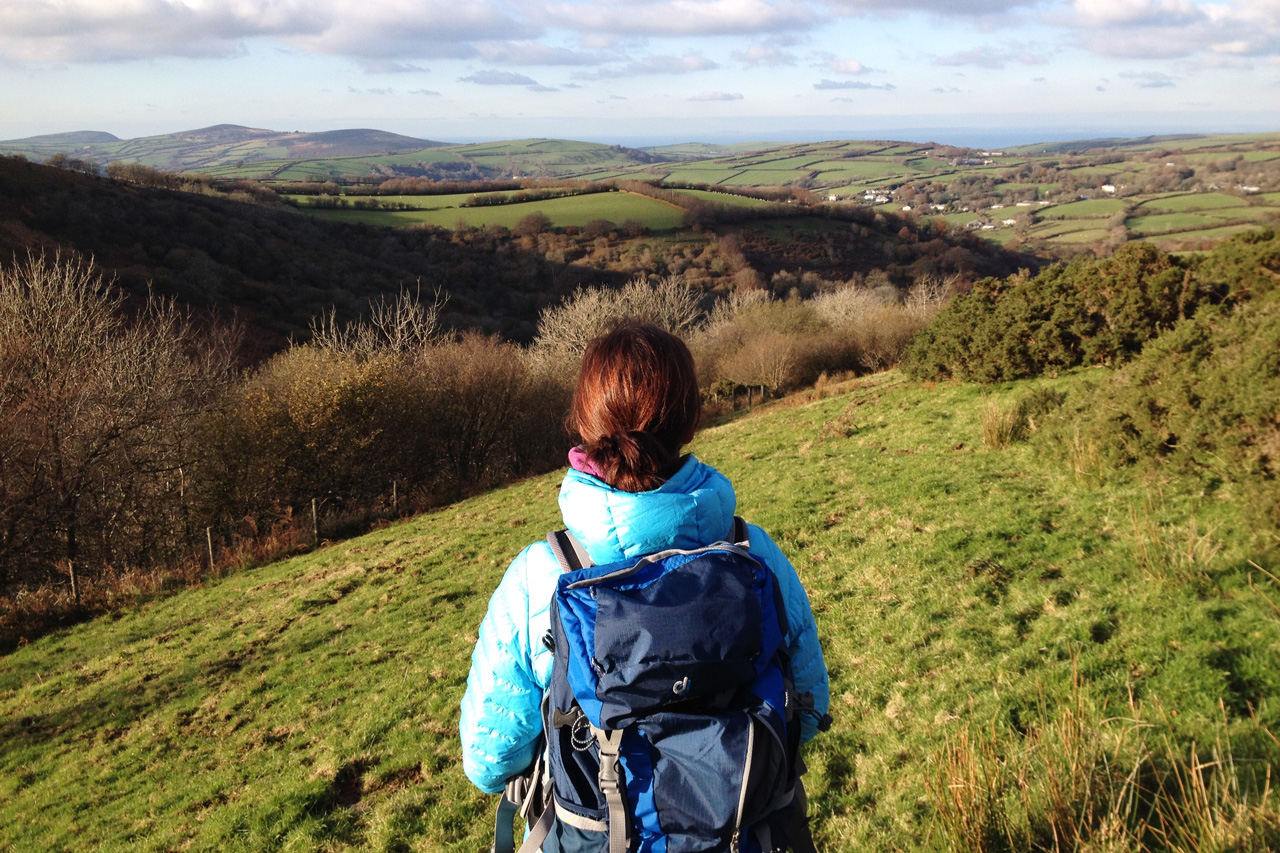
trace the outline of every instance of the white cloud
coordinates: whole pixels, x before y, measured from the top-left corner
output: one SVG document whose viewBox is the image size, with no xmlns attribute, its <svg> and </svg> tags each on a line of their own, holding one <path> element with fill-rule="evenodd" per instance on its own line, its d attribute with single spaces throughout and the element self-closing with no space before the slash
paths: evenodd
<svg viewBox="0 0 1280 853">
<path fill-rule="evenodd" d="M 483 42 L 476 45 L 479 55 L 485 60 L 495 64 L 511 66 L 583 66 L 596 65 L 615 60 L 614 56 L 599 52 L 584 53 L 561 47 L 554 47 L 534 40 L 520 40 L 505 42 Z"/>
<path fill-rule="evenodd" d="M 730 101 L 743 100 L 745 96 L 739 93 L 710 92 L 689 97 L 687 100 L 692 101 Z"/>
<path fill-rule="evenodd" d="M 765 33 L 807 28 L 821 21 L 817 11 L 803 0 L 597 0 L 586 4 L 556 2 L 547 4 L 538 18 L 545 23 L 587 33 L 608 33 L 620 36 L 693 36 Z"/>
<path fill-rule="evenodd" d="M 420 73 L 428 72 L 429 69 L 413 64 L 384 59 L 374 60 L 364 59 L 357 62 L 366 73 L 379 74 Z"/>
<path fill-rule="evenodd" d="M 0 3 L 0 58 L 30 62 L 91 62 L 133 60 L 167 56 L 222 57 L 244 54 L 246 40 L 267 38 L 280 40 L 306 51 L 371 59 L 473 56 L 472 41 L 531 37 L 537 32 L 504 9 L 497 0 L 380 0 L 376 3 L 335 0 L 61 0 L 57 2 Z"/>
<path fill-rule="evenodd" d="M 997 21 L 1002 18 L 1008 20 L 1012 14 L 1022 9 L 1030 10 L 1042 5 L 1044 0 L 971 0 L 967 3 L 954 0 L 827 0 L 832 7 L 854 14 L 863 14 L 875 11 L 890 10 L 894 12 L 914 11 L 952 18 L 990 18 Z"/>
<path fill-rule="evenodd" d="M 682 56 L 657 55 L 634 61 L 621 68 L 604 69 L 583 75 L 587 79 L 607 79 L 623 77 L 653 75 L 675 75 L 692 73 L 716 69 L 720 66 L 711 60 L 694 53 L 689 53 Z"/>
<path fill-rule="evenodd" d="M 1123 79 L 1135 80 L 1138 87 L 1143 88 L 1167 88 L 1176 86 L 1175 79 L 1166 74 L 1158 72 L 1122 72 L 1119 76 Z"/>
<path fill-rule="evenodd" d="M 862 90 L 883 90 L 888 91 L 897 88 L 892 84 L 873 84 L 862 81 L 836 81 L 824 79 L 817 83 L 812 88 L 820 90 L 855 89 Z"/>
<path fill-rule="evenodd" d="M 465 77 L 459 78 L 459 82 L 469 82 L 488 86 L 515 85 L 536 86 L 537 81 L 525 75 L 514 72 L 491 70 L 481 70 Z"/>
<path fill-rule="evenodd" d="M 1074 0 L 1071 7 L 1085 26 L 1099 27 L 1123 25 L 1178 25 L 1206 18 L 1191 0 Z"/>
<path fill-rule="evenodd" d="M 1048 63 L 1047 55 L 1024 45 L 1011 45 L 1003 49 L 983 46 L 941 57 L 935 57 L 933 61 L 936 66 L 974 66 L 991 69 L 1002 69 L 1007 63 L 1015 62 L 1027 65 L 1042 65 Z"/>
<path fill-rule="evenodd" d="M 833 59 L 826 64 L 827 69 L 835 73 L 855 75 L 861 75 L 867 73 L 871 70 L 864 66 L 861 62 L 851 59 Z"/>
<path fill-rule="evenodd" d="M 796 61 L 794 55 L 787 51 L 771 45 L 754 45 L 744 51 L 737 51 L 733 53 L 733 58 L 749 66 L 755 66 L 762 65 L 771 66 L 794 65 Z"/>
<path fill-rule="evenodd" d="M 536 34 L 535 30 L 506 11 L 502 5 L 492 0 L 381 0 L 375 3 L 357 3 L 350 0 L 328 0 L 328 8 L 332 14 L 325 29 L 317 35 L 300 35 L 289 38 L 290 42 L 310 52 L 367 57 L 470 57 L 476 54 L 475 42 L 529 38 Z M 316 8 L 326 8 L 322 0 Z"/>
<path fill-rule="evenodd" d="M 1103 55 L 1131 58 L 1171 58 L 1211 54 L 1257 57 L 1280 54 L 1280 3 L 1275 0 L 1235 0 L 1197 5 L 1189 0 L 1073 0 L 1068 14 L 1047 16 L 1052 24 L 1077 28 L 1076 44 Z"/>
</svg>

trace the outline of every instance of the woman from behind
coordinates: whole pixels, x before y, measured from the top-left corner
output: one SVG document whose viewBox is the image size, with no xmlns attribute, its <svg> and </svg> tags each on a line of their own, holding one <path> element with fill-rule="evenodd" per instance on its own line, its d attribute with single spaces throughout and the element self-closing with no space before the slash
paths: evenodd
<svg viewBox="0 0 1280 853">
<path fill-rule="evenodd" d="M 734 538 L 736 497 L 728 478 L 681 449 L 692 440 L 699 419 L 700 401 L 693 358 L 682 340 L 655 326 L 630 323 L 598 337 L 588 345 L 576 386 L 567 426 L 582 439 L 569 453 L 570 464 L 558 500 L 565 526 L 597 566 L 674 549 L 695 549 Z M 562 567 L 546 541 L 532 544 L 515 557 L 492 597 L 475 646 L 460 722 L 464 769 L 469 779 L 485 793 L 499 793 L 509 778 L 523 771 L 533 762 L 543 728 L 541 702 L 551 680 L 553 653 L 543 639 L 550 630 L 550 604 Z M 797 694 L 813 694 L 813 713 L 801 717 L 801 740 L 812 739 L 829 704 L 826 668 L 808 598 L 792 565 L 763 530 L 748 524 L 751 555 L 773 573 L 782 596 L 786 620 L 785 641 Z"/>
</svg>

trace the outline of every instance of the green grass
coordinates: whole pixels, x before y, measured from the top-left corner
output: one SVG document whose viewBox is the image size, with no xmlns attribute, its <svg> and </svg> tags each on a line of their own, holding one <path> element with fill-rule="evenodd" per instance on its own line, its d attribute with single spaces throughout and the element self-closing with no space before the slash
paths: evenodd
<svg viewBox="0 0 1280 853">
<path fill-rule="evenodd" d="M 682 189 L 676 191 L 696 198 L 720 204 L 737 207 L 756 208 L 769 207 L 773 202 L 761 199 L 721 192 L 715 192 L 700 190 L 686 190 Z"/>
<path fill-rule="evenodd" d="M 726 186 L 740 186 L 744 187 L 761 186 L 780 186 L 802 177 L 804 173 L 793 171 L 773 171 L 762 168 L 752 168 L 720 182 Z"/>
<path fill-rule="evenodd" d="M 852 180 L 860 178 L 880 178 L 911 173 L 916 170 L 890 161 L 864 158 L 851 160 L 823 161 L 811 167 L 820 172 L 819 177 L 824 181 L 839 180 Z"/>
<path fill-rule="evenodd" d="M 1280 723 L 1280 589 L 1247 561 L 1276 570 L 1239 516 L 1244 496 L 1171 479 L 1142 481 L 1077 460 L 1078 474 L 1041 431 L 1000 451 L 982 449 L 981 413 L 1047 386 L 1075 395 L 1096 371 L 1056 380 L 999 387 L 919 386 L 892 372 L 856 383 L 846 393 L 811 402 L 787 401 L 702 432 L 693 449 L 735 481 L 741 514 L 768 530 L 792 559 L 809 591 L 831 674 L 835 727 L 806 750 L 810 804 L 820 849 L 913 850 L 943 847 L 927 785 L 942 749 L 972 727 L 1016 741 L 1018 732 L 1059 716 L 1074 701 L 1073 672 L 1105 717 L 1131 717 L 1135 705 L 1159 710 L 1165 721 L 1152 732 L 1180 750 L 1224 731 L 1234 736 L 1240 761 L 1268 748 L 1260 727 Z M 553 473 L 316 552 L 226 578 L 126 613 L 50 635 L 0 660 L 0 849 L 261 850 L 479 850 L 488 846 L 493 802 L 468 786 L 458 763 L 457 714 L 477 625 L 506 564 L 519 549 L 559 524 Z"/>
<path fill-rule="evenodd" d="M 1103 218 L 1124 209 L 1126 203 L 1117 199 L 1091 199 L 1044 207 L 1038 209 L 1038 216 L 1043 219 L 1080 218 Z"/>
<path fill-rule="evenodd" d="M 1051 237 L 1056 242 L 1073 245 L 1081 245 L 1104 240 L 1108 238 L 1109 232 L 1102 228 L 1083 228 L 1083 229 L 1064 232 Z"/>
<path fill-rule="evenodd" d="M 1194 211 L 1241 207 L 1247 203 L 1239 197 L 1218 193 L 1189 193 L 1180 195 L 1158 197 L 1142 203 L 1138 208 L 1144 212 L 1164 211 L 1177 212 Z"/>
<path fill-rule="evenodd" d="M 555 227 L 581 226 L 594 219 L 609 219 L 617 223 L 627 219 L 634 219 L 656 231 L 679 226 L 683 212 L 671 205 L 646 197 L 624 192 L 608 192 L 505 205 L 430 209 L 406 211 L 308 210 L 309 214 L 338 220 L 392 227 L 409 227 L 425 224 L 452 229 L 459 221 L 474 228 L 493 223 L 511 228 L 522 218 L 534 212 L 542 212 L 548 216 Z"/>
<path fill-rule="evenodd" d="M 1215 240 L 1221 239 L 1256 229 L 1259 226 L 1247 224 L 1237 224 L 1187 231 L 1182 231 L 1160 237 L 1153 237 L 1152 242 L 1159 246 L 1165 243 L 1175 243 L 1179 241 L 1204 239 Z"/>
<path fill-rule="evenodd" d="M 1131 217 L 1125 221 L 1126 227 L 1138 234 L 1155 234 L 1201 228 L 1215 224 L 1217 220 L 1198 213 L 1173 213 Z"/>
<path fill-rule="evenodd" d="M 685 166 L 679 165 L 671 168 L 668 178 L 671 180 L 686 181 L 693 184 L 723 184 L 743 173 L 740 169 L 732 168 L 713 168 L 702 165 Z"/>
</svg>

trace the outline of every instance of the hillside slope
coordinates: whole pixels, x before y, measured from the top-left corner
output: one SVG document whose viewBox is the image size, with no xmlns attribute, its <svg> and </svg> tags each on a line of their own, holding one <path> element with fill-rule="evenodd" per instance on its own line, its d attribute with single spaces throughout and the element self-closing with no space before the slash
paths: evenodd
<svg viewBox="0 0 1280 853">
<path fill-rule="evenodd" d="M 96 162 L 100 165 L 115 161 L 136 162 L 169 171 L 196 171 L 226 164 L 285 158 L 302 159 L 380 155 L 392 152 L 421 150 L 446 144 L 373 129 L 361 128 L 311 133 L 285 132 L 226 124 L 204 128 L 130 139 L 120 139 L 108 133 L 89 131 L 47 135 L 0 142 L 0 153 L 18 154 L 43 161 L 58 153 Z"/>
<path fill-rule="evenodd" d="M 570 291 L 588 272 L 575 273 L 574 264 L 553 264 L 516 246 L 500 252 L 492 242 L 474 246 L 422 228 L 397 230 L 319 221 L 286 207 L 272 207 L 113 181 L 0 157 L 0 264 L 28 251 L 77 253 L 91 258 L 133 296 L 153 293 L 178 299 L 198 310 L 241 314 L 265 347 L 275 347 L 291 336 L 304 336 L 312 319 L 333 308 L 341 319 L 352 319 L 366 309 L 370 298 L 408 288 L 428 296 L 437 289 L 450 295 L 445 320 L 460 328 L 478 328 L 520 339 L 531 337 L 538 310 Z M 592 272 L 593 282 L 616 281 L 623 276 Z"/>
<path fill-rule="evenodd" d="M 1099 374 L 1093 372 L 989 389 L 910 384 L 897 373 L 880 374 L 824 399 L 787 402 L 701 433 L 693 449 L 736 482 L 741 514 L 770 531 L 793 560 L 810 593 L 832 678 L 834 729 L 808 749 L 810 805 L 820 849 L 913 850 L 955 842 L 945 803 L 968 785 L 1014 785 L 975 744 L 989 743 L 1007 762 L 1045 759 L 987 811 L 1032 812 L 1065 777 L 1091 783 L 1066 794 L 1086 830 L 1107 815 L 1111 763 L 1151 784 L 1199 743 L 1230 749 L 1245 793 L 1280 757 L 1269 733 L 1280 724 L 1280 624 L 1274 547 L 1253 539 L 1239 512 L 1246 496 L 1223 490 L 1210 502 L 1182 482 L 1139 483 L 1123 473 L 1086 472 L 1079 479 L 1041 433 L 1001 451 L 982 449 L 980 412 L 1032 393 L 1076 395 Z M 458 765 L 457 714 L 476 630 L 490 594 L 515 552 L 559 524 L 554 475 L 530 480 L 296 559 L 233 575 L 122 615 L 44 638 L 0 660 L 0 848 L 472 850 L 488 847 L 493 802 L 469 788 Z M 945 775 L 968 755 L 972 776 L 962 785 Z M 1050 748 L 1075 731 L 1074 752 Z M 1057 758 L 1071 764 L 1068 776 L 1051 773 Z"/>
</svg>

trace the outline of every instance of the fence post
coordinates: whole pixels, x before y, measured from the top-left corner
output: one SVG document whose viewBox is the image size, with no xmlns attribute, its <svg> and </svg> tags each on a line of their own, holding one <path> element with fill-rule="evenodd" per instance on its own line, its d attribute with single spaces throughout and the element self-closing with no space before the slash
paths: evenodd
<svg viewBox="0 0 1280 853">
<path fill-rule="evenodd" d="M 311 504 L 313 527 L 313 540 L 315 547 L 319 547 L 320 542 L 319 538 L 318 525 L 317 499 L 313 497 Z"/>
<path fill-rule="evenodd" d="M 213 572 L 215 569 L 214 552 L 211 531 L 211 527 L 207 526 L 206 529 L 206 533 L 210 571 Z"/>
<path fill-rule="evenodd" d="M 73 597 L 76 607 L 81 607 L 81 595 L 73 561 L 68 560 L 68 570 Z"/>
<path fill-rule="evenodd" d="M 392 490 L 393 516 L 398 517 L 398 500 L 397 481 L 393 479 Z"/>
</svg>

